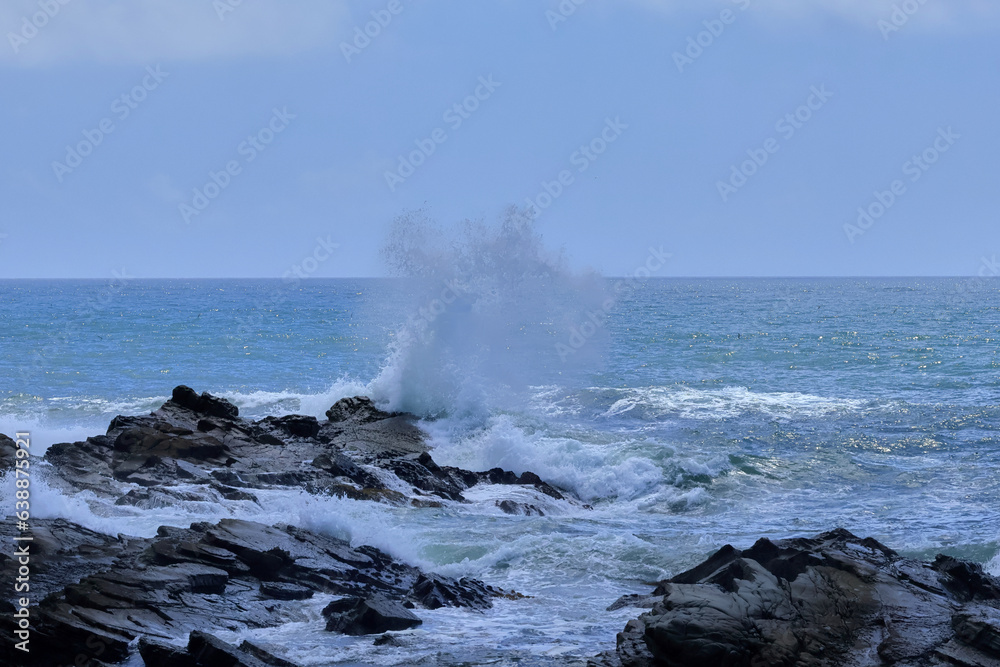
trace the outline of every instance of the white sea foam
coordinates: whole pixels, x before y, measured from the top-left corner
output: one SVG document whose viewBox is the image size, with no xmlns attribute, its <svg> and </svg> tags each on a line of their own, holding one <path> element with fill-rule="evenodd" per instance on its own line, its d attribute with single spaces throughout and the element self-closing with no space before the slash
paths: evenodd
<svg viewBox="0 0 1000 667">
<path fill-rule="evenodd" d="M 81 491 L 68 495 L 47 482 L 47 464 L 37 463 L 32 467 L 31 486 L 31 516 L 37 519 L 63 518 L 95 531 L 110 535 L 124 534 L 151 538 L 162 525 L 185 527 L 200 520 L 213 522 L 226 518 L 237 518 L 271 525 L 281 523 L 297 525 L 341 538 L 356 546 L 365 544 L 375 546 L 405 561 L 416 564 L 426 564 L 419 552 L 418 542 L 414 532 L 402 527 L 403 522 L 391 515 L 413 511 L 376 503 L 329 496 L 317 496 L 298 489 L 253 490 L 259 501 L 228 501 L 221 498 L 201 500 L 175 500 L 166 505 L 150 509 L 114 504 L 114 499 L 100 497 L 91 491 Z M 0 506 L 14 509 L 14 487 L 12 472 L 0 478 Z M 178 485 L 171 490 L 205 497 L 206 487 Z M 124 491 L 131 485 L 122 485 Z"/>
<path fill-rule="evenodd" d="M 756 392 L 744 387 L 732 387 L 708 390 L 680 387 L 651 387 L 616 390 L 594 389 L 601 392 L 612 391 L 620 395 L 605 412 L 603 417 L 614 417 L 629 415 L 648 420 L 668 418 L 705 419 L 733 418 L 752 413 L 758 413 L 773 419 L 795 419 L 823 417 L 841 413 L 856 412 L 876 407 L 871 401 L 819 396 L 795 392 Z"/>
<path fill-rule="evenodd" d="M 16 433 L 21 432 L 29 433 L 30 450 L 33 455 L 42 456 L 50 446 L 57 443 L 82 441 L 91 436 L 104 433 L 107 428 L 107 421 L 101 417 L 88 418 L 71 425 L 59 426 L 54 425 L 47 419 L 38 415 L 20 415 L 0 414 L 0 433 L 14 438 Z"/>
<path fill-rule="evenodd" d="M 1000 577 L 1000 552 L 989 561 L 983 566 L 986 571 L 994 576 Z"/>
<path fill-rule="evenodd" d="M 249 418 L 260 418 L 273 415 L 301 414 L 315 416 L 320 419 L 325 419 L 325 412 L 338 400 L 347 396 L 368 395 L 372 392 L 370 385 L 359 380 L 343 377 L 330 384 L 330 388 L 314 393 L 309 393 L 290 391 L 257 391 L 245 393 L 232 391 L 220 392 L 217 395 L 230 401 L 239 407 L 241 416 Z"/>
<path fill-rule="evenodd" d="M 425 425 L 431 433 L 435 459 L 441 463 L 476 470 L 486 470 L 498 467 L 520 474 L 529 470 L 558 487 L 570 489 L 586 501 L 611 497 L 632 498 L 646 493 L 663 483 L 663 470 L 646 455 L 630 446 L 636 443 L 609 440 L 599 438 L 589 441 L 580 438 L 548 432 L 536 425 L 520 423 L 514 415 L 498 414 L 490 417 L 485 427 L 468 432 L 451 422 L 433 422 Z M 651 443 L 647 446 L 651 451 L 659 446 Z"/>
</svg>

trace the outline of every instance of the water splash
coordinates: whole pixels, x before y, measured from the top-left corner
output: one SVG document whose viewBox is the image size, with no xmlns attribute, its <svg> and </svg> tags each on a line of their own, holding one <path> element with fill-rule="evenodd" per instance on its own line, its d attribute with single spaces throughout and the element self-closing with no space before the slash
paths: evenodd
<svg viewBox="0 0 1000 667">
<path fill-rule="evenodd" d="M 605 331 L 588 342 L 588 349 L 567 364 L 557 356 L 555 345 L 607 298 L 606 287 L 594 272 L 574 273 L 567 266 L 564 254 L 547 249 L 526 212 L 510 207 L 495 225 L 469 220 L 449 230 L 436 225 L 422 210 L 397 217 L 382 251 L 391 271 L 406 279 L 412 304 L 411 316 L 396 333 L 387 360 L 371 387 L 377 401 L 424 416 L 487 415 L 489 409 L 512 404 L 532 385 L 580 371 L 599 362 L 607 337 Z"/>
</svg>

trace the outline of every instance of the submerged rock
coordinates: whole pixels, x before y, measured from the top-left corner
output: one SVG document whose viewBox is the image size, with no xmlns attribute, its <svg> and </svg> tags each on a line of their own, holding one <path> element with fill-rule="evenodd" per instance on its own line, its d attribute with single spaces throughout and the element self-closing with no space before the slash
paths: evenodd
<svg viewBox="0 0 1000 667">
<path fill-rule="evenodd" d="M 599 657 L 592 665 L 624 667 L 717 665 L 723 667 L 778 665 L 929 667 L 933 665 L 1000 666 L 1000 580 L 983 572 L 980 566 L 940 555 L 932 564 L 905 558 L 873 539 L 860 539 L 840 528 L 817 537 L 774 541 L 762 539 L 745 551 L 726 546 L 693 569 L 661 583 L 651 596 L 624 600 L 653 606 L 650 611 L 630 622 L 618 637 L 616 651 Z"/>
<path fill-rule="evenodd" d="M 544 516 L 544 512 L 539 508 L 534 505 L 525 503 L 521 503 L 508 499 L 494 501 L 495 505 L 505 513 L 512 515 L 537 516 Z"/>
</svg>

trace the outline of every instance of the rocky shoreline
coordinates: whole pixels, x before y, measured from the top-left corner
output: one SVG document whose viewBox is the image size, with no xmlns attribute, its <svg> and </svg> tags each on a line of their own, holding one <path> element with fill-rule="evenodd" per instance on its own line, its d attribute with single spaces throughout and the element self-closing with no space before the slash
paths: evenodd
<svg viewBox="0 0 1000 667">
<path fill-rule="evenodd" d="M 27 655 L 15 649 L 14 607 L 7 597 L 0 602 L 0 660 L 3 664 L 110 665 L 138 658 L 149 667 L 293 665 L 274 647 L 229 644 L 217 636 L 303 620 L 302 601 L 314 599 L 324 605 L 317 631 L 374 636 L 376 644 L 393 642 L 391 633 L 420 625 L 420 610 L 454 607 L 487 613 L 496 599 L 524 597 L 479 581 L 426 573 L 371 546 L 358 546 L 296 526 L 229 519 L 180 527 L 162 526 L 154 537 L 108 536 L 59 518 L 32 520 L 32 652 Z M 877 542 L 839 530 L 808 539 L 761 540 L 745 551 L 726 546 L 693 569 L 660 583 L 650 595 L 623 597 L 609 609 L 633 606 L 647 609 L 618 634 L 616 649 L 589 662 L 598 667 L 643 667 L 653 665 L 866 665 L 1000 667 L 1000 582 L 973 564 L 941 556 L 931 564 L 904 558 Z M 297 415 L 246 420 L 229 401 L 179 385 L 168 402 L 149 416 L 117 416 L 104 435 L 50 447 L 45 455 L 47 484 L 68 494 L 87 491 L 112 502 L 152 511 L 182 501 L 258 501 L 257 493 L 281 488 L 420 509 L 467 501 L 462 494 L 478 484 L 520 485 L 540 499 L 586 508 L 579 500 L 528 472 L 518 475 L 500 468 L 478 472 L 437 465 L 413 415 L 384 412 L 365 397 L 341 399 L 326 412 L 327 420 Z M 540 514 L 542 502 L 501 501 L 496 505 L 508 514 Z M 0 473 L 14 466 L 14 442 L 0 435 Z M 18 563 L 5 551 L 0 557 L 4 581 L 14 581 Z M 0 529 L 0 537 L 12 544 L 15 522 L 7 520 Z"/>
<path fill-rule="evenodd" d="M 629 622 L 617 638 L 617 649 L 589 663 L 594 667 L 625 667 L 717 665 L 723 667 L 778 665 L 866 667 L 870 666 L 927 667 L 933 666 L 1000 667 L 1000 580 L 983 572 L 981 566 L 942 555 L 930 563 L 905 558 L 871 538 L 861 539 L 842 528 L 813 537 L 771 541 L 763 537 L 746 551 L 725 546 L 695 568 L 660 583 L 651 595 L 623 597 L 611 607 L 640 606 L 650 610 Z"/>
</svg>

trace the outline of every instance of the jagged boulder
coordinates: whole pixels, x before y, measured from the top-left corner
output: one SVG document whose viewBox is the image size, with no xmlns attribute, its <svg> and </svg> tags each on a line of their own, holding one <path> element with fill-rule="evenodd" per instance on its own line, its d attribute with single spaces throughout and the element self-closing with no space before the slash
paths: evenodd
<svg viewBox="0 0 1000 667">
<path fill-rule="evenodd" d="M 197 413 L 212 417 L 217 417 L 225 419 L 236 419 L 239 414 L 238 408 L 226 399 L 216 397 L 206 391 L 199 395 L 190 387 L 183 385 L 179 385 L 173 390 L 171 400 L 175 404 Z"/>
<path fill-rule="evenodd" d="M 763 665 L 811 666 L 872 665 L 919 667 L 948 664 L 982 667 L 1000 663 L 1000 582 L 974 564 L 942 556 L 932 563 L 907 559 L 873 539 L 861 539 L 841 528 L 815 537 L 773 541 L 762 539 L 745 551 L 726 546 L 697 567 L 660 584 L 650 597 L 624 601 L 652 605 L 650 610 L 629 623 L 618 637 L 617 651 L 598 657 L 592 665 L 646 667 L 650 665 L 744 667 Z"/>
<path fill-rule="evenodd" d="M 362 396 L 360 397 L 348 397 L 338 400 L 326 413 L 327 419 L 331 422 L 338 422 L 353 421 L 359 423 L 370 423 L 398 416 L 400 413 L 387 412 L 378 408 L 370 398 Z"/>
<path fill-rule="evenodd" d="M 385 632 L 405 630 L 421 624 L 422 620 L 401 603 L 381 595 L 376 595 L 365 598 L 349 598 L 333 601 L 322 611 L 328 620 L 325 628 L 329 631 L 350 635 L 381 634 Z"/>
</svg>

